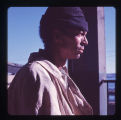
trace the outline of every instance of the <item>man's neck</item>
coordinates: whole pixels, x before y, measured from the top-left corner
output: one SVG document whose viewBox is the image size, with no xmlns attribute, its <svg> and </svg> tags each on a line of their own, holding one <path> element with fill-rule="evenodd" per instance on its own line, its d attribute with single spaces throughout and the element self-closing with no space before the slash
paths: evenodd
<svg viewBox="0 0 121 120">
<path fill-rule="evenodd" d="M 56 68 L 57 66 L 60 70 L 66 63 L 66 61 L 67 59 L 62 56 L 59 51 L 47 51 L 47 59 L 51 62 L 56 65 Z"/>
</svg>

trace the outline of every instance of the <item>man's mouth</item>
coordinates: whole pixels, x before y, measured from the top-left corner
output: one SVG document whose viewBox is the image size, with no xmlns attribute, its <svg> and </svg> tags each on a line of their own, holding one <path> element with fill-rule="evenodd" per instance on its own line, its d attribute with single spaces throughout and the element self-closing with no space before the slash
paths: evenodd
<svg viewBox="0 0 121 120">
<path fill-rule="evenodd" d="M 79 54 L 83 53 L 84 49 L 84 47 L 81 47 L 77 49 L 77 53 Z"/>
<path fill-rule="evenodd" d="M 77 50 L 78 55 L 79 54 L 82 54 L 84 51 L 84 49 L 79 49 L 81 50 Z"/>
</svg>

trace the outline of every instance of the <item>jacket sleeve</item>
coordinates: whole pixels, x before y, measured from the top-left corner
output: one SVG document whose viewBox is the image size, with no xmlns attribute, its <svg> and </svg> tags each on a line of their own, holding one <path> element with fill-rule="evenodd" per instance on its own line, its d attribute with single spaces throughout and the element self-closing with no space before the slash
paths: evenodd
<svg viewBox="0 0 121 120">
<path fill-rule="evenodd" d="M 41 69 L 36 66 L 35 65 L 32 69 L 25 67 L 20 70 L 16 75 L 11 84 L 8 90 L 8 113 L 14 115 L 47 115 L 51 114 L 51 105 L 50 98 L 51 100 L 50 94 L 51 92 L 49 88 L 50 88 L 48 80 L 49 82 L 50 80 L 49 75 L 46 74 L 48 73 L 44 71 L 43 68 Z"/>
<path fill-rule="evenodd" d="M 38 76 L 36 72 L 36 77 L 33 72 L 33 71 L 28 70 L 24 73 L 26 73 L 24 77 L 23 75 L 23 83 L 21 83 L 20 92 L 20 97 L 21 101 L 18 102 L 21 103 L 19 107 L 20 109 L 21 107 L 21 112 L 23 112 L 23 114 L 31 115 L 35 115 L 36 113 L 36 109 L 38 98 L 41 96 L 42 99 L 43 93 L 44 92 L 41 92 L 41 94 L 39 92 L 40 89 L 42 89 L 41 86 L 40 78 Z M 40 90 L 42 91 L 44 90 Z M 42 102 L 41 100 L 40 102 Z"/>
<path fill-rule="evenodd" d="M 37 104 L 38 99 L 39 99 L 39 104 L 43 102 L 41 101 L 40 100 L 42 100 L 43 92 L 43 88 L 41 86 L 40 78 L 38 76 L 36 72 L 34 72 L 28 68 L 27 67 L 23 67 L 16 75 L 11 84 L 8 90 L 8 113 L 14 115 L 34 115 L 36 114 Z M 40 91 L 42 92 L 39 92 Z"/>
</svg>

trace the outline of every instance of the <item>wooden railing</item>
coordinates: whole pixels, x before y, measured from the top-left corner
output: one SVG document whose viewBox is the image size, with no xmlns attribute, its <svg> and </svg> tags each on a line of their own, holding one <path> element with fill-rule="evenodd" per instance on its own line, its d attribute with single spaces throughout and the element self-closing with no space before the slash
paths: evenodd
<svg viewBox="0 0 121 120">
<path fill-rule="evenodd" d="M 107 114 L 110 115 L 114 115 L 115 114 L 115 84 L 116 80 L 102 80 L 99 85 L 102 85 L 103 83 L 107 83 Z M 114 83 L 114 89 L 110 89 L 109 86 L 110 83 Z M 109 98 L 111 95 L 114 99 L 114 100 L 110 100 Z"/>
</svg>

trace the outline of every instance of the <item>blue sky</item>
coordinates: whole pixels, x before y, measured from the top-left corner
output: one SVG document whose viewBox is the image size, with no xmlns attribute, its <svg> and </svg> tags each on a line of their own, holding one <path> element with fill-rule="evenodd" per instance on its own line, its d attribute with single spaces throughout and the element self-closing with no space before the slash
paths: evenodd
<svg viewBox="0 0 121 120">
<path fill-rule="evenodd" d="M 112 73 L 116 72 L 116 32 L 115 34 L 116 30 L 116 11 L 114 7 L 104 7 L 105 21 L 105 32 L 106 48 L 106 70 L 108 73 Z"/>
<path fill-rule="evenodd" d="M 44 48 L 43 45 L 43 44 L 39 36 L 39 24 L 42 14 L 46 11 L 47 7 L 10 7 L 8 10 L 8 62 L 13 63 L 21 64 L 25 64 L 26 63 L 31 52 L 36 52 L 40 49 L 38 48 Z M 105 30 L 106 48 L 106 69 L 108 73 L 112 73 L 115 72 L 115 8 L 111 7 L 104 7 L 105 21 Z"/>
</svg>

